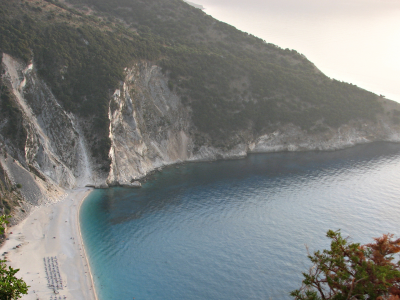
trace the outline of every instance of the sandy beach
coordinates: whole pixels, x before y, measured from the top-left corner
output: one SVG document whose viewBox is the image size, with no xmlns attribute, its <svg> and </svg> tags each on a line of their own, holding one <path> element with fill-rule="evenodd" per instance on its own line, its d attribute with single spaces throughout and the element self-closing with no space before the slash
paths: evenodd
<svg viewBox="0 0 400 300">
<path fill-rule="evenodd" d="M 7 252 L 6 256 L 9 264 L 14 268 L 18 268 L 21 270 L 16 274 L 18 278 L 23 278 L 30 287 L 27 295 L 25 295 L 20 299 L 51 299 L 96 300 L 97 298 L 94 290 L 93 283 L 81 236 L 79 222 L 79 208 L 86 196 L 92 191 L 88 187 L 74 190 L 70 190 L 59 202 L 35 208 L 27 218 L 19 224 L 8 229 L 8 238 L 2 248 L 0 253 Z M 48 280 L 52 281 L 53 287 L 49 287 Z"/>
</svg>

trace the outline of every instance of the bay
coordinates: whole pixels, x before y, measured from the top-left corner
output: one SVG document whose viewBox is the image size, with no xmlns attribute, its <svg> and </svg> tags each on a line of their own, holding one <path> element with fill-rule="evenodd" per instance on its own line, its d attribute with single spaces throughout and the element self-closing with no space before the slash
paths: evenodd
<svg viewBox="0 0 400 300">
<path fill-rule="evenodd" d="M 240 160 L 194 163 L 168 167 L 152 176 L 139 190 L 115 188 L 107 190 L 94 190 L 81 206 L 80 222 L 84 241 L 100 300 L 126 299 L 290 299 L 288 293 L 301 285 L 301 272 L 307 271 L 310 266 L 305 245 L 312 251 L 328 247 L 330 242 L 324 237 L 328 229 L 341 229 L 344 236 L 351 236 L 355 242 L 370 243 L 373 238 L 389 232 L 400 236 L 399 220 L 400 210 L 400 144 L 386 143 L 376 143 L 333 152 L 320 152 L 253 154 Z"/>
<path fill-rule="evenodd" d="M 400 55 L 400 2 L 396 0 L 291 0 L 197 0 L 192 2 L 205 6 L 205 12 L 217 19 L 232 25 L 240 30 L 245 31 L 283 48 L 294 49 L 303 54 L 320 69 L 323 73 L 332 78 L 351 83 L 378 94 L 383 94 L 389 99 L 400 102 Z"/>
</svg>

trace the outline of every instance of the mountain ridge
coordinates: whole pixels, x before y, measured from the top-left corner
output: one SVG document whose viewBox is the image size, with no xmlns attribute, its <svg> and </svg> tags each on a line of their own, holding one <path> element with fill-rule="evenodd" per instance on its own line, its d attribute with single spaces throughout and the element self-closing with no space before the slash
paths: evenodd
<svg viewBox="0 0 400 300">
<path fill-rule="evenodd" d="M 399 141 L 400 105 L 354 86 L 328 78 L 303 56 L 292 50 L 285 50 L 237 30 L 178 0 L 126 1 L 79 0 L 63 1 L 39 0 L 35 2 L 11 0 L 0 5 L 1 84 L 0 97 L 0 136 L 2 165 L 9 178 L 17 178 L 21 173 L 27 180 L 20 190 L 27 203 L 33 205 L 53 201 L 66 189 L 92 184 L 127 185 L 166 165 L 190 161 L 236 158 L 255 152 L 321 150 L 332 150 L 373 141 Z M 15 211 L 22 214 L 29 210 L 16 207 Z"/>
</svg>

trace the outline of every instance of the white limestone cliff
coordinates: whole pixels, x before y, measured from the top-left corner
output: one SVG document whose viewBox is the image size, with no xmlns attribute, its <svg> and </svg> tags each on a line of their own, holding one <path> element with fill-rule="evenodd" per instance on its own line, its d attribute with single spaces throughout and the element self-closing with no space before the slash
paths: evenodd
<svg viewBox="0 0 400 300">
<path fill-rule="evenodd" d="M 34 64 L 25 65 L 4 53 L 2 61 L 3 70 L 2 79 L 15 96 L 15 103 L 23 117 L 23 126 L 27 134 L 24 151 L 17 151 L 10 140 L 1 135 L 1 128 L 8 120 L 0 120 L 0 147 L 4 153 L 0 153 L 0 163 L 10 178 L 24 178 L 24 198 L 33 205 L 51 201 L 65 189 L 89 185 L 106 187 L 105 182 L 109 185 L 138 186 L 137 180 L 164 166 L 189 161 L 198 161 L 239 158 L 255 152 L 295 151 L 318 150 L 334 150 L 375 141 L 387 141 L 400 142 L 400 127 L 392 122 L 386 111 L 400 109 L 400 105 L 389 100 L 381 99 L 386 112 L 378 116 L 378 122 L 370 122 L 355 120 L 338 128 L 330 128 L 325 126 L 323 130 L 306 131 L 291 124 L 282 126 L 272 132 L 265 132 L 260 136 L 255 137 L 245 131 L 241 133 L 243 141 L 230 148 L 218 148 L 208 144 L 200 144 L 196 139 L 196 129 L 192 121 L 190 108 L 182 104 L 179 96 L 168 88 L 168 76 L 161 72 L 161 68 L 149 62 L 139 62 L 125 71 L 125 79 L 111 97 L 109 108 L 109 135 L 111 142 L 110 152 L 111 166 L 108 174 L 102 173 L 93 166 L 90 149 L 81 128 L 79 117 L 65 111 L 43 81 L 37 76 Z M 14 157 L 5 158 L 7 154 Z"/>
<path fill-rule="evenodd" d="M 285 151 L 334 150 L 375 141 L 400 141 L 400 126 L 391 123 L 382 113 L 378 122 L 355 121 L 336 129 L 327 127 L 322 131 L 308 132 L 290 124 L 282 126 L 279 130 L 254 138 L 249 135 L 248 140 L 228 150 L 224 150 L 207 145 L 202 145 L 196 150 L 193 132 L 195 131 L 191 122 L 190 110 L 182 104 L 179 97 L 168 88 L 168 77 L 163 75 L 160 68 L 148 62 L 141 62 L 126 71 L 126 77 L 120 88 L 116 90 L 111 100 L 109 113 L 110 123 L 110 136 L 112 143 L 110 154 L 112 160 L 110 173 L 108 179 L 109 184 L 123 184 L 141 178 L 150 172 L 163 166 L 186 161 L 202 161 L 220 159 L 228 159 L 244 157 L 249 153 Z M 388 101 L 389 105 L 400 106 L 388 100 L 383 101 Z"/>
<path fill-rule="evenodd" d="M 26 66 L 5 53 L 2 60 L 3 70 L 3 81 L 15 97 L 15 103 L 23 117 L 23 126 L 27 134 L 23 156 L 14 157 L 20 162 L 20 167 L 35 175 L 31 179 L 27 178 L 25 180 L 34 182 L 24 182 L 23 186 L 37 186 L 39 190 L 44 181 L 47 185 L 67 189 L 73 188 L 93 181 L 91 168 L 87 148 L 76 117 L 64 111 L 44 82 L 39 79 L 32 64 Z M 12 142 L 2 138 L 2 143 L 6 151 L 12 147 Z M 43 192 L 41 197 L 44 202 L 50 196 Z M 17 177 L 10 171 L 10 177 Z"/>
</svg>

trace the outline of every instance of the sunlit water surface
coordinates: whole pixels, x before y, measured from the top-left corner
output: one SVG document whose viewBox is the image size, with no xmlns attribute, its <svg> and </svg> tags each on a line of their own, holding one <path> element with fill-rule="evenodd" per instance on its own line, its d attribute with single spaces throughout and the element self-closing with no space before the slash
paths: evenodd
<svg viewBox="0 0 400 300">
<path fill-rule="evenodd" d="M 349 235 L 356 241 L 367 243 L 376 237 L 389 232 L 400 235 L 399 221 L 400 211 L 400 144 L 377 143 L 334 152 L 281 153 L 252 155 L 241 160 L 195 163 L 169 167 L 156 174 L 140 189 L 124 189 L 94 190 L 81 207 L 81 227 L 100 300 L 143 299 L 203 299 L 289 299 L 288 292 L 300 286 L 302 272 L 310 268 L 305 244 L 312 250 L 328 247 L 329 241 L 324 237 L 328 229 L 341 229 L 345 236 Z"/>
</svg>

